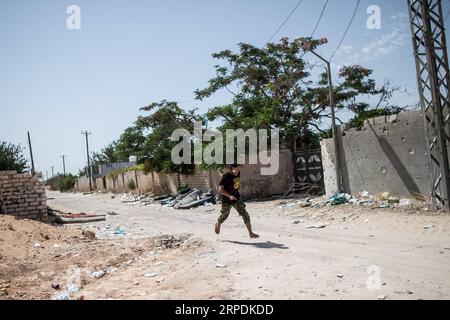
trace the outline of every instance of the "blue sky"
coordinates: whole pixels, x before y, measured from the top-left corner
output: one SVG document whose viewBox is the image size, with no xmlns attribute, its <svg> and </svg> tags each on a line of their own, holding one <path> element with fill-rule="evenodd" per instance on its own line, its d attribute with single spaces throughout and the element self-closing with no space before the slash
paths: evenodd
<svg viewBox="0 0 450 320">
<path fill-rule="evenodd" d="M 33 0 L 0 1 L 0 140 L 27 145 L 26 132 L 31 131 L 36 167 L 45 174 L 53 164 L 57 173 L 63 171 L 60 155 L 67 154 L 67 170 L 75 173 L 86 164 L 86 152 L 81 130 L 93 131 L 90 140 L 92 150 L 97 151 L 118 137 L 124 129 L 134 122 L 142 106 L 164 99 L 179 101 L 184 108 L 198 107 L 202 112 L 211 106 L 228 102 L 230 97 L 225 92 L 203 102 L 193 102 L 193 90 L 203 88 L 214 74 L 212 53 L 225 49 L 235 49 L 240 41 L 263 46 L 296 4 L 298 0 L 228 0 L 155 1 L 149 0 Z M 357 15 L 345 41 L 333 60 L 335 69 L 344 64 L 359 64 L 375 69 L 374 77 L 379 81 L 389 79 L 393 84 L 408 88 L 408 94 L 398 94 L 393 100 L 402 105 L 412 105 L 418 102 L 414 63 L 408 21 L 406 0 L 362 0 Z M 331 41 L 319 50 L 325 57 L 329 57 L 339 41 L 352 14 L 356 0 L 331 0 L 315 36 L 325 36 Z M 305 0 L 275 38 L 309 36 L 316 22 L 325 0 Z M 68 15 L 66 10 L 69 5 L 78 5 L 81 10 L 81 30 L 70 30 L 65 26 Z M 370 30 L 365 26 L 369 15 L 366 11 L 371 4 L 381 7 L 381 30 Z M 445 0 L 444 13 L 449 9 Z"/>
</svg>

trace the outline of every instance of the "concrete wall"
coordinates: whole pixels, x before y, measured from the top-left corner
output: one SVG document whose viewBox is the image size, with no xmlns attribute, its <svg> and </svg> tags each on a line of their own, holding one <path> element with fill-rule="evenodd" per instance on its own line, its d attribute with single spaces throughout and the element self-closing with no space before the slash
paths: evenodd
<svg viewBox="0 0 450 320">
<path fill-rule="evenodd" d="M 361 130 L 353 129 L 343 131 L 343 136 L 340 142 L 342 153 L 341 162 L 343 166 L 343 179 L 345 191 L 349 193 L 357 193 L 363 191 L 369 191 L 372 195 L 387 191 L 395 195 L 409 197 L 415 194 L 430 194 L 431 190 L 425 141 L 424 126 L 422 115 L 419 111 L 401 113 L 394 116 L 379 117 L 368 120 Z M 333 139 L 321 141 L 326 193 L 330 195 L 336 192 L 336 186 Z"/>
<path fill-rule="evenodd" d="M 0 198 L 3 202 L 6 214 L 15 216 L 21 218 L 35 219 L 44 222 L 48 222 L 47 207 L 45 189 L 41 174 L 37 174 L 33 176 L 29 174 L 19 174 L 15 171 L 0 171 Z"/>
<path fill-rule="evenodd" d="M 196 188 L 204 192 L 211 190 L 218 190 L 218 186 L 223 173 L 221 171 L 211 170 L 207 171 L 199 170 L 192 175 L 183 175 L 160 173 L 155 172 L 146 174 L 141 171 L 132 171 L 121 174 L 115 179 L 105 177 L 106 188 L 104 187 L 103 178 L 95 178 L 96 190 L 122 193 L 127 192 L 165 194 L 177 192 L 178 186 L 187 184 L 190 188 Z M 241 193 L 243 197 L 262 197 L 277 194 L 283 194 L 289 189 L 290 185 L 293 181 L 293 172 L 292 155 L 289 150 L 280 150 L 280 166 L 278 174 L 271 176 L 261 176 L 260 172 L 261 164 L 241 166 Z M 84 192 L 89 191 L 89 182 L 86 177 L 82 177 L 77 180 L 75 188 L 77 191 Z M 130 190 L 127 183 L 131 180 L 135 182 L 136 190 Z"/>
</svg>

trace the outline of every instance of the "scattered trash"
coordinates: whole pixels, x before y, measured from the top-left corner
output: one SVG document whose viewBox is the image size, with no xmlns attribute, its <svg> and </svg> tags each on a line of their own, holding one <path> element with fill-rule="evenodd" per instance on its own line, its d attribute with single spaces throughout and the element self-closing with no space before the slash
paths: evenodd
<svg viewBox="0 0 450 320">
<path fill-rule="evenodd" d="M 56 250 L 57 249 L 61 248 L 61 245 L 57 244 L 53 244 L 55 245 L 53 246 Z"/>
<path fill-rule="evenodd" d="M 68 293 L 66 292 L 61 292 L 63 293 L 58 293 L 53 296 L 52 299 L 53 300 L 70 300 L 70 297 Z"/>
<path fill-rule="evenodd" d="M 119 235 L 123 235 L 123 237 L 126 233 L 124 228 L 118 227 L 117 227 L 114 233 L 115 234 Z"/>
<path fill-rule="evenodd" d="M 387 201 L 392 196 L 390 192 L 384 192 L 380 195 L 380 199 L 383 200 Z"/>
<path fill-rule="evenodd" d="M 387 296 L 385 295 L 381 295 L 376 298 L 379 300 L 386 300 Z"/>
<path fill-rule="evenodd" d="M 330 224 L 316 224 L 318 225 L 313 225 L 305 227 L 305 229 L 320 229 L 325 228 Z"/>
<path fill-rule="evenodd" d="M 204 212 L 213 212 L 216 210 L 213 208 L 209 208 L 204 210 L 206 211 Z"/>
<path fill-rule="evenodd" d="M 60 290 L 60 284 L 54 283 L 53 284 L 52 282 L 51 287 L 56 290 Z"/>
<path fill-rule="evenodd" d="M 338 273 L 340 274 L 337 274 L 338 279 L 339 278 L 343 278 L 344 276 L 345 275 Z"/>
<path fill-rule="evenodd" d="M 361 197 L 369 197 L 369 192 L 368 191 L 364 191 L 360 193 Z"/>
<path fill-rule="evenodd" d="M 294 220 L 296 221 L 292 221 L 292 224 L 299 224 L 303 222 L 304 221 L 298 220 Z"/>
<path fill-rule="evenodd" d="M 162 261 L 155 263 L 155 266 L 159 266 L 165 263 L 165 261 Z"/>
<path fill-rule="evenodd" d="M 153 272 L 149 272 L 151 273 L 145 273 L 144 275 L 145 277 L 149 277 L 152 278 L 157 276 L 157 274 Z"/>
<path fill-rule="evenodd" d="M 108 268 L 106 272 L 111 274 L 117 272 L 118 270 L 119 269 L 115 267 L 112 267 Z"/>
<path fill-rule="evenodd" d="M 8 292 L 6 288 L 1 288 L 0 291 L 0 296 L 8 296 Z"/>
<path fill-rule="evenodd" d="M 67 289 L 69 293 L 70 294 L 71 294 L 75 293 L 79 291 L 79 287 L 77 285 L 73 284 L 69 284 L 67 287 Z"/>
<path fill-rule="evenodd" d="M 99 271 L 98 271 L 91 273 L 91 277 L 95 279 L 99 279 L 103 277 L 105 274 L 105 272 L 101 270 Z"/>
<path fill-rule="evenodd" d="M 430 224 L 425 226 L 424 225 L 424 229 L 431 229 L 435 227 L 435 225 L 434 224 Z"/>
<path fill-rule="evenodd" d="M 331 205 L 339 205 L 347 203 L 352 197 L 351 195 L 343 193 L 337 193 L 335 194 L 329 198 L 329 200 Z"/>
<path fill-rule="evenodd" d="M 217 264 L 216 262 L 216 268 L 226 268 L 226 265 L 218 262 Z"/>
<path fill-rule="evenodd" d="M 400 199 L 395 197 L 390 197 L 387 199 L 388 203 L 394 204 L 392 203 L 399 203 L 400 201 Z"/>
<path fill-rule="evenodd" d="M 394 293 L 399 294 L 404 294 L 411 295 L 414 293 L 410 290 L 404 290 L 400 291 L 394 291 Z"/>
<path fill-rule="evenodd" d="M 114 216 L 119 215 L 119 214 L 113 211 L 107 211 L 107 215 L 109 215 Z"/>
<path fill-rule="evenodd" d="M 134 281 L 133 284 L 135 285 L 139 285 L 139 281 Z"/>
<path fill-rule="evenodd" d="M 412 204 L 411 199 L 400 199 L 399 204 L 401 206 L 410 206 Z"/>
<path fill-rule="evenodd" d="M 39 248 L 37 247 L 41 247 L 41 244 L 40 243 L 36 243 L 35 242 L 34 247 Z"/>
</svg>

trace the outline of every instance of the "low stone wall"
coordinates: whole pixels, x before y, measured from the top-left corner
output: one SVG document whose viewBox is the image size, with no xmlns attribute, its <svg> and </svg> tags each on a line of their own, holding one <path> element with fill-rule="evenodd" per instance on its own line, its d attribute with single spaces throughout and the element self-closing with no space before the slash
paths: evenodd
<svg viewBox="0 0 450 320">
<path fill-rule="evenodd" d="M 3 214 L 11 215 L 21 218 L 25 218 L 37 220 L 44 222 L 48 221 L 46 197 L 45 189 L 41 174 L 37 174 L 33 176 L 30 174 L 19 174 L 15 171 L 0 171 L 0 201 L 3 201 Z"/>
</svg>

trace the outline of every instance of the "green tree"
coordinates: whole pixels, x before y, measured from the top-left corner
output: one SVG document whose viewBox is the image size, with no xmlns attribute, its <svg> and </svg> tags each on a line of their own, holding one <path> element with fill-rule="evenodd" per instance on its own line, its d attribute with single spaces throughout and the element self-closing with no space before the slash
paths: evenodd
<svg viewBox="0 0 450 320">
<path fill-rule="evenodd" d="M 19 173 L 23 173 L 28 170 L 27 161 L 23 155 L 23 148 L 19 145 L 15 145 L 4 141 L 0 141 L 0 171 L 16 171 Z"/>
<path fill-rule="evenodd" d="M 177 103 L 164 100 L 157 103 L 153 103 L 145 107 L 141 108 L 142 111 L 149 112 L 149 115 L 140 116 L 136 122 L 137 126 L 146 130 L 148 133 L 145 138 L 142 157 L 147 171 L 161 171 L 175 173 L 192 173 L 196 167 L 192 164 L 186 164 L 176 165 L 171 160 L 171 154 L 173 147 L 179 142 L 171 141 L 172 133 L 177 129 L 181 128 L 193 133 L 195 121 L 202 121 L 202 117 L 195 114 L 196 110 L 192 110 L 186 111 L 179 107 Z"/>
<path fill-rule="evenodd" d="M 122 160 L 118 154 L 117 149 L 116 142 L 114 142 L 103 148 L 100 152 L 93 152 L 92 157 L 92 165 L 98 165 L 114 163 L 118 162 Z"/>
<path fill-rule="evenodd" d="M 327 72 L 321 73 L 318 81 L 313 81 L 311 75 L 312 68 L 303 58 L 305 52 L 299 40 L 310 42 L 313 50 L 327 41 L 300 38 L 290 43 L 288 38 L 284 38 L 278 43 L 270 43 L 262 49 L 246 43 L 239 43 L 239 52 L 234 53 L 229 50 L 224 50 L 211 56 L 225 63 L 215 66 L 216 76 L 209 81 L 209 85 L 203 89 L 195 91 L 196 98 L 202 100 L 221 90 L 225 90 L 233 95 L 230 104 L 213 107 L 206 114 L 208 120 L 215 120 L 222 119 L 224 122 L 220 129 L 233 128 L 276 128 L 280 130 L 281 144 L 292 149 L 297 149 L 299 145 L 317 144 L 319 140 L 319 133 L 326 135 L 327 131 L 323 124 L 326 118 L 330 118 L 328 80 Z M 358 97 L 365 95 L 378 95 L 383 93 L 383 88 L 376 88 L 375 81 L 370 78 L 372 71 L 360 66 L 343 67 L 339 75 L 340 83 L 336 85 L 334 92 L 337 110 L 365 110 L 369 105 L 358 102 Z M 230 90 L 231 85 L 237 90 Z"/>
<path fill-rule="evenodd" d="M 121 161 L 128 161 L 130 156 L 138 156 L 138 163 L 143 163 L 144 152 L 144 148 L 146 137 L 144 133 L 144 128 L 141 126 L 136 124 L 124 130 L 120 137 L 113 145 L 115 152 L 115 157 Z"/>
</svg>

